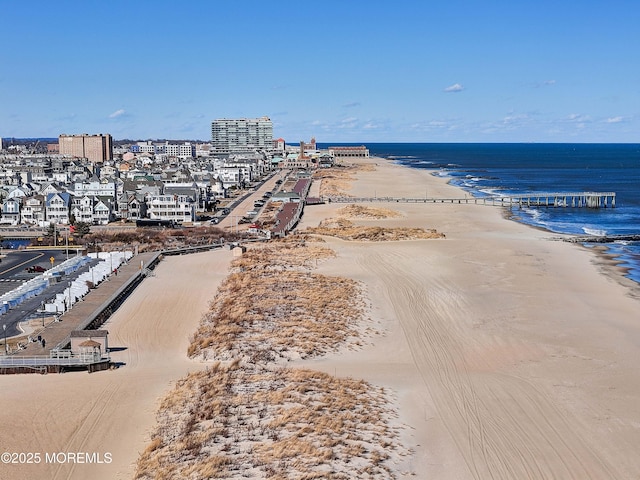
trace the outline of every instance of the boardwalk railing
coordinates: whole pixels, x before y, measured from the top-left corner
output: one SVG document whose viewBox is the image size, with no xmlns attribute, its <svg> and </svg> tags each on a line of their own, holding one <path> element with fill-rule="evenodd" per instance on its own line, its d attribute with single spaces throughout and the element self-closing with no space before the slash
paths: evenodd
<svg viewBox="0 0 640 480">
<path fill-rule="evenodd" d="M 80 366 L 109 361 L 111 357 L 97 353 L 83 353 L 75 354 L 69 351 L 56 350 L 52 350 L 49 356 L 44 355 L 38 356 L 20 356 L 14 355 L 4 356 L 0 356 L 0 368 L 7 367 L 36 367 L 53 365 L 74 366 Z"/>
<path fill-rule="evenodd" d="M 517 206 L 522 207 L 567 207 L 580 208 L 585 207 L 590 208 L 615 207 L 616 193 L 612 192 L 542 192 L 538 193 L 519 194 L 500 196 L 474 197 L 466 196 L 462 198 L 425 198 L 371 197 L 323 197 L 323 201 L 330 203 L 368 203 L 375 202 L 408 203 L 476 204 L 509 207 Z"/>
</svg>

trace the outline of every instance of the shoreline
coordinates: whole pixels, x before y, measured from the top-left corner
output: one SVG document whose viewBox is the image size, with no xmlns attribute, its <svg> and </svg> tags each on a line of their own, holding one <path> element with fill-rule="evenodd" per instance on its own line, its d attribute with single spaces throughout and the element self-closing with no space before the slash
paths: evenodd
<svg viewBox="0 0 640 480">
<path fill-rule="evenodd" d="M 601 273 L 620 267 L 597 265 L 597 253 L 579 245 L 551 241 L 551 233 L 506 218 L 493 206 L 469 205 L 384 204 L 401 215 L 380 220 L 352 219 L 358 225 L 435 228 L 447 238 L 379 242 L 349 241 L 323 237 L 337 256 L 320 262 L 315 273 L 352 279 L 363 285 L 369 305 L 367 315 L 378 334 L 362 338 L 362 345 L 308 360 L 292 360 L 285 365 L 321 371 L 333 376 L 366 381 L 388 393 L 394 413 L 386 419 L 397 432 L 408 454 L 392 460 L 389 466 L 398 478 L 408 475 L 444 480 L 498 478 L 633 478 L 639 475 L 640 414 L 637 410 L 640 386 L 635 359 L 640 355 L 640 327 L 637 323 L 638 302 L 614 276 Z M 0 379 L 6 393 L 0 402 L 7 431 L 17 432 L 10 441 L 0 440 L 6 451 L 82 451 L 112 454 L 113 462 L 107 465 L 0 465 L 0 474 L 13 478 L 63 478 L 132 479 L 138 455 L 148 447 L 161 400 L 190 372 L 202 371 L 212 364 L 187 359 L 187 347 L 218 287 L 228 274 L 231 252 L 221 251 L 164 259 L 155 276 L 145 281 L 111 318 L 106 327 L 113 334 L 114 360 L 123 362 L 122 369 L 80 377 L 76 374 L 37 376 L 37 386 L 26 376 Z M 378 165 L 355 174 L 348 192 L 367 197 L 366 192 L 413 193 L 428 190 L 443 197 L 460 190 L 443 178 L 377 158 L 352 162 Z M 318 221 L 336 216 L 340 204 L 308 206 L 297 230 L 318 226 Z"/>
<path fill-rule="evenodd" d="M 640 419 L 626 399 L 640 397 L 640 384 L 634 376 L 635 367 L 631 359 L 638 354 L 640 334 L 635 318 L 638 306 L 617 266 L 600 264 L 601 255 L 580 245 L 551 240 L 559 234 L 507 219 L 492 206 L 431 206 L 393 205 L 406 216 L 376 223 L 401 226 L 420 224 L 446 234 L 446 240 L 435 240 L 379 243 L 328 241 L 338 253 L 338 266 L 324 265 L 320 272 L 342 274 L 365 282 L 377 321 L 386 327 L 387 334 L 361 352 L 332 355 L 312 362 L 313 366 L 327 373 L 352 376 L 391 388 L 396 394 L 401 423 L 410 427 L 403 435 L 416 455 L 398 470 L 399 475 L 408 468 L 439 478 L 542 478 L 533 468 L 555 473 L 555 478 L 626 478 L 640 472 L 640 463 L 631 459 L 640 439 L 633 426 Z M 374 188 L 383 197 L 385 188 L 398 187 L 408 196 L 426 188 L 438 195 L 460 189 L 426 170 L 412 169 L 385 159 L 371 158 L 380 171 L 358 173 L 348 193 L 363 197 Z M 306 210 L 299 232 L 330 214 L 330 208 L 315 207 Z M 481 432 L 494 443 L 474 445 L 466 433 Z M 473 418 L 463 418 L 456 411 L 479 409 Z M 500 474 L 508 466 L 517 476 Z M 512 405 L 500 400 L 506 396 L 517 402 Z M 517 459 L 523 456 L 530 459 L 528 466 Z M 424 328 L 433 332 L 422 340 Z M 562 465 L 564 456 L 574 459 Z M 605 432 L 608 427 L 619 435 Z M 557 423 L 551 430 L 550 419 Z M 470 405 L 465 399 L 477 399 Z"/>
<path fill-rule="evenodd" d="M 627 275 L 631 268 L 622 266 L 624 262 L 621 254 L 613 253 L 609 247 L 605 244 L 595 243 L 591 244 L 575 243 L 575 245 L 592 253 L 594 263 L 601 267 L 603 275 L 612 277 L 616 280 L 624 287 L 629 289 L 629 294 L 640 299 L 640 283 Z M 561 242 L 568 238 L 575 237 L 580 235 L 562 232 L 556 232 L 544 227 L 527 223 L 518 219 L 517 215 L 507 208 L 503 206 L 503 219 L 558 237 Z M 465 190 L 452 184 L 454 188 L 464 191 Z M 435 177 L 442 178 L 434 174 Z"/>
</svg>

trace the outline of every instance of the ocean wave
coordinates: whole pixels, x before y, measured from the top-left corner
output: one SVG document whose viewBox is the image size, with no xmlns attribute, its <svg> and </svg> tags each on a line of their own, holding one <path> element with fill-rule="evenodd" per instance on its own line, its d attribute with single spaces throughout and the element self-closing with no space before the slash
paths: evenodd
<svg viewBox="0 0 640 480">
<path fill-rule="evenodd" d="M 598 229 L 587 227 L 582 227 L 582 229 L 586 234 L 596 236 L 605 236 L 607 235 L 607 231 L 602 229 Z"/>
<path fill-rule="evenodd" d="M 489 196 L 495 196 L 499 198 L 503 196 L 499 194 L 500 189 L 498 188 L 481 188 L 483 189 L 479 189 L 479 192 Z"/>
<path fill-rule="evenodd" d="M 538 209 L 529 208 L 526 208 L 522 209 L 524 213 L 528 215 L 535 221 L 539 223 L 544 223 L 540 220 L 543 218 L 543 213 Z"/>
</svg>

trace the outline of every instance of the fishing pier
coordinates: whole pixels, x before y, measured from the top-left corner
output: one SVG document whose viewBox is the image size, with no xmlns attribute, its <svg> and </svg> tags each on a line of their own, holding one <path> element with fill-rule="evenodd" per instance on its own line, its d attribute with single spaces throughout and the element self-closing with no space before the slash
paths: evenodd
<svg viewBox="0 0 640 480">
<path fill-rule="evenodd" d="M 463 198 L 431 198 L 425 197 L 421 198 L 373 197 L 328 197 L 322 200 L 329 203 L 362 203 L 379 202 L 400 203 L 471 204 L 507 207 L 560 207 L 583 208 L 615 208 L 616 198 L 616 192 L 547 192 L 543 193 L 534 193 L 479 197 L 467 196 Z"/>
</svg>

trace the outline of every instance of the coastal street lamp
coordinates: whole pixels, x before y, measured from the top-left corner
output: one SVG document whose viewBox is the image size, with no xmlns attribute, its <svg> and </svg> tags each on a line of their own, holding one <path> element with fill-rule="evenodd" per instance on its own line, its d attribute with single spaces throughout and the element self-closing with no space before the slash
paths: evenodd
<svg viewBox="0 0 640 480">
<path fill-rule="evenodd" d="M 3 324 L 4 335 L 5 353 L 6 354 L 8 354 L 7 335 L 6 337 L 6 324 Z"/>
<path fill-rule="evenodd" d="M 42 325 L 44 329 L 45 326 L 45 304 L 43 300 L 41 303 L 42 321 Z"/>
<path fill-rule="evenodd" d="M 66 310 L 70 310 L 71 308 L 71 286 L 72 284 L 69 280 L 68 285 L 68 309 Z"/>
</svg>

